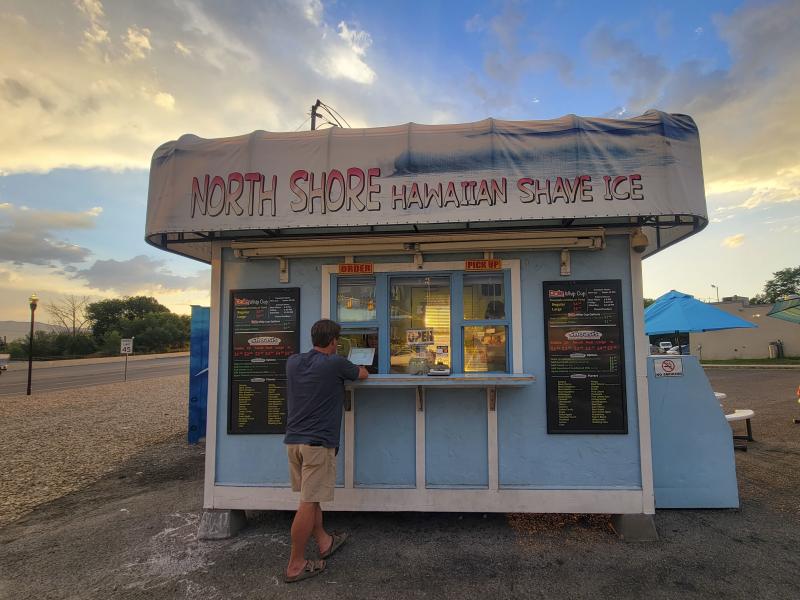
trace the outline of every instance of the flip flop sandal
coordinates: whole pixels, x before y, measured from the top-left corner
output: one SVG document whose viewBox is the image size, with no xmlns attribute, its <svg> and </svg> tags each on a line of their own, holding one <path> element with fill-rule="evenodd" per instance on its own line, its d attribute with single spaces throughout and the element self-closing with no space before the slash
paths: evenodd
<svg viewBox="0 0 800 600">
<path fill-rule="evenodd" d="M 318 575 L 325 570 L 326 565 L 324 560 L 318 560 L 314 561 L 310 560 L 306 560 L 304 568 L 298 575 L 290 577 L 284 573 L 284 582 L 289 583 L 298 582 Z"/>
<path fill-rule="evenodd" d="M 347 540 L 350 534 L 344 533 L 332 533 L 332 543 L 330 549 L 325 553 L 320 553 L 320 558 L 326 559 L 336 552 Z"/>
</svg>

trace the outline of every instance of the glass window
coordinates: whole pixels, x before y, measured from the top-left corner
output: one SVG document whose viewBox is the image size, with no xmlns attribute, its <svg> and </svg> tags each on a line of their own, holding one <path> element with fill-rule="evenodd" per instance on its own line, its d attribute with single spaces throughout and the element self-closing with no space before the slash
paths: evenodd
<svg viewBox="0 0 800 600">
<path fill-rule="evenodd" d="M 371 365 L 363 365 L 367 368 L 368 372 L 373 374 L 378 373 L 379 358 L 378 339 L 378 329 L 354 329 L 352 330 L 343 330 L 338 342 L 337 349 L 337 353 L 346 358 L 351 359 L 351 350 L 361 348 L 374 348 L 374 355 Z"/>
<path fill-rule="evenodd" d="M 408 278 L 392 278 L 390 288 L 390 373 L 426 374 L 436 363 L 450 367 L 451 363 L 450 316 L 450 277 L 410 277 Z"/>
<path fill-rule="evenodd" d="M 480 320 L 505 319 L 504 276 L 500 273 L 495 274 L 464 274 L 463 281 L 464 320 Z"/>
<path fill-rule="evenodd" d="M 374 278 L 345 279 L 340 277 L 337 282 L 337 321 L 341 323 L 354 322 L 376 321 L 375 282 Z"/>
<path fill-rule="evenodd" d="M 467 326 L 463 327 L 464 353 L 464 372 L 507 372 L 507 327 L 503 325 L 486 325 L 484 326 Z"/>
</svg>

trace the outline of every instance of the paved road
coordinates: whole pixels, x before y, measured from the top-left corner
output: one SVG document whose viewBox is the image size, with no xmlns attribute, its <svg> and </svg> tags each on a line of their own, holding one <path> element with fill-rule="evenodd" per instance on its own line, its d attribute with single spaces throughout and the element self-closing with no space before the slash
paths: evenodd
<svg viewBox="0 0 800 600">
<path fill-rule="evenodd" d="M 73 364 L 65 366 L 50 366 L 38 369 L 35 362 L 33 366 L 32 387 L 33 392 L 90 386 L 123 381 L 124 369 L 124 361 L 87 364 Z M 189 357 L 184 355 L 176 357 L 168 357 L 129 361 L 127 375 L 130 380 L 188 374 Z M 0 377 L 0 396 L 25 393 L 27 385 L 27 369 L 5 371 Z"/>
</svg>

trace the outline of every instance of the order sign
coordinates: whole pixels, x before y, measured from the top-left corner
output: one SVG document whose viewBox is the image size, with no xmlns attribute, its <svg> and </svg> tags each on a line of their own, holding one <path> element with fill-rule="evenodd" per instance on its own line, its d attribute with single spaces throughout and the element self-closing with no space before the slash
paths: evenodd
<svg viewBox="0 0 800 600">
<path fill-rule="evenodd" d="M 340 263 L 338 266 L 338 275 L 370 275 L 374 273 L 374 267 L 373 263 Z"/>
</svg>

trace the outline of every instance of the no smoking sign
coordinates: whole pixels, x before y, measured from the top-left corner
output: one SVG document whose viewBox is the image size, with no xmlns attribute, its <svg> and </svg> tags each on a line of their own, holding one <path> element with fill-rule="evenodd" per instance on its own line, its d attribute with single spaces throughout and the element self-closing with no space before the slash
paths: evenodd
<svg viewBox="0 0 800 600">
<path fill-rule="evenodd" d="M 662 358 L 654 360 L 655 377 L 678 377 L 683 376 L 682 362 L 682 358 Z"/>
</svg>

